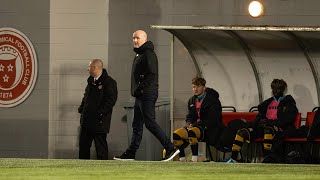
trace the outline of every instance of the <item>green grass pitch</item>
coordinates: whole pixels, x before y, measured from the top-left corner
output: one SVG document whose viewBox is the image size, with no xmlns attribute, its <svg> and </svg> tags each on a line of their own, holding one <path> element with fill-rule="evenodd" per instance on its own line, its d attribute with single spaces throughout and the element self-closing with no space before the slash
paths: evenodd
<svg viewBox="0 0 320 180">
<path fill-rule="evenodd" d="M 320 179 L 320 165 L 303 165 L 281 164 L 238 163 L 204 162 L 193 163 L 191 162 L 172 162 L 150 161 L 135 161 L 129 162 L 109 160 L 108 161 L 86 160 L 63 160 L 31 159 L 0 159 L 0 179 L 82 179 L 88 179 L 92 180 L 101 179 L 133 179 L 175 179 L 192 180 L 215 179 L 290 179 Z"/>
</svg>

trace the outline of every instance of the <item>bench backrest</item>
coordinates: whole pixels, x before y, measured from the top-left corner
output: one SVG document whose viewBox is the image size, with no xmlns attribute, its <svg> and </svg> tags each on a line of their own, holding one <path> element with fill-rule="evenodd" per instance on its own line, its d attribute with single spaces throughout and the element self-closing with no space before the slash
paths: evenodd
<svg viewBox="0 0 320 180">
<path fill-rule="evenodd" d="M 307 112 L 306 121 L 305 125 L 308 127 L 311 125 L 315 116 L 316 112 Z"/>
<path fill-rule="evenodd" d="M 225 126 L 231 121 L 235 119 L 244 119 L 248 121 L 254 121 L 258 112 L 222 112 L 222 117 L 223 125 Z"/>
<path fill-rule="evenodd" d="M 301 114 L 302 113 L 298 112 L 295 120 L 295 127 L 298 129 L 300 127 L 301 123 Z"/>
<path fill-rule="evenodd" d="M 223 125 L 225 126 L 231 121 L 235 119 L 244 119 L 248 121 L 255 121 L 256 115 L 259 113 L 257 112 L 222 112 L 222 117 Z M 296 128 L 299 128 L 301 123 L 301 113 L 299 112 L 296 117 L 295 122 L 295 124 L 294 122 Z"/>
</svg>

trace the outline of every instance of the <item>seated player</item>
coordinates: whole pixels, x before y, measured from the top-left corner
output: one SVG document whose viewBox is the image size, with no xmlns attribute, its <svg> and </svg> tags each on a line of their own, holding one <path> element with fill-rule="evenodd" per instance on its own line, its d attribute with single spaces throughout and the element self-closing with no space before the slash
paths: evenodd
<svg viewBox="0 0 320 180">
<path fill-rule="evenodd" d="M 297 138 L 307 138 L 308 142 L 303 144 L 302 146 L 290 148 L 290 152 L 287 155 L 286 159 L 286 163 L 291 164 L 318 164 L 320 163 L 319 154 L 319 148 L 316 146 L 314 146 L 314 140 L 315 140 L 320 137 L 320 112 L 319 107 L 318 109 L 315 113 L 315 115 L 310 126 L 304 125 L 300 127 L 297 129 L 294 137 Z"/>
<path fill-rule="evenodd" d="M 173 136 L 173 140 L 174 144 L 180 151 L 180 161 L 185 161 L 185 154 L 184 149 L 189 145 L 191 146 L 192 156 L 192 161 L 194 162 L 198 161 L 198 141 L 204 141 L 211 145 L 216 145 L 218 138 L 220 132 L 222 128 L 222 121 L 221 117 L 222 109 L 220 101 L 218 92 L 211 88 L 206 87 L 206 80 L 200 77 L 192 78 L 192 88 L 194 95 L 189 99 L 188 104 L 188 113 L 186 117 L 186 126 L 178 129 L 174 131 Z"/>
<path fill-rule="evenodd" d="M 282 161 L 281 157 L 284 157 L 282 144 L 284 138 L 294 136 L 295 131 L 295 127 L 294 123 L 298 112 L 295 101 L 291 95 L 284 95 L 287 88 L 287 85 L 285 81 L 281 79 L 274 79 L 271 84 L 271 87 L 273 96 L 261 103 L 258 107 L 259 112 L 256 117 L 256 121 L 252 123 L 247 123 L 247 127 L 239 130 L 236 135 L 234 143 L 232 147 L 232 157 L 226 162 L 237 162 L 239 153 L 244 142 L 249 143 L 251 139 L 259 138 L 263 138 L 263 152 L 264 158 L 272 154 L 273 159 L 267 158 L 262 162 L 280 162 Z"/>
<path fill-rule="evenodd" d="M 311 125 L 308 130 L 307 135 L 307 137 L 308 141 L 312 141 L 315 140 L 315 139 L 320 137 L 320 111 L 318 107 L 318 110 L 317 110 Z"/>
</svg>

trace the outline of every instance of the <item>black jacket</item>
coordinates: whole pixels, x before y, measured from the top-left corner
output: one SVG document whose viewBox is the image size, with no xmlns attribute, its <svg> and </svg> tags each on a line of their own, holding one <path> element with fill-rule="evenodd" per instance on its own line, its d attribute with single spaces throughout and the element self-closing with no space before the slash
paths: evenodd
<svg viewBox="0 0 320 180">
<path fill-rule="evenodd" d="M 320 137 L 320 111 L 319 109 L 317 110 L 311 125 L 308 129 L 307 133 L 307 137 L 309 141 L 313 141 L 315 139 Z"/>
<path fill-rule="evenodd" d="M 207 142 L 211 145 L 215 145 L 218 138 L 220 134 L 220 132 L 223 128 L 222 121 L 222 109 L 221 104 L 219 98 L 219 93 L 213 89 L 211 88 L 206 88 L 206 93 L 207 93 L 204 99 L 203 100 L 200 110 L 200 122 L 198 123 L 197 121 L 198 117 L 198 113 L 197 113 L 195 101 L 196 101 L 196 96 L 191 97 L 188 102 L 188 113 L 186 117 L 186 122 L 189 123 L 193 124 L 196 126 L 201 126 L 205 131 L 205 135 L 207 139 L 208 137 Z"/>
<path fill-rule="evenodd" d="M 118 94 L 116 81 L 110 77 L 105 69 L 103 69 L 103 73 L 94 84 L 94 79 L 91 75 L 87 81 L 88 83 L 85 90 L 84 96 L 82 100 L 81 104 L 78 110 L 81 115 L 80 123 L 82 128 L 86 128 L 89 131 L 97 133 L 108 133 L 110 128 L 111 119 L 112 111 L 117 99 Z"/>
<path fill-rule="evenodd" d="M 269 105 L 273 99 L 273 97 L 270 98 L 261 103 L 258 107 L 258 109 L 259 113 L 257 114 L 255 123 L 255 127 L 264 120 L 266 120 L 268 124 L 269 125 L 273 126 L 273 125 L 281 128 L 285 130 L 289 128 L 295 128 L 295 127 L 294 123 L 298 112 L 295 101 L 291 95 L 287 95 L 284 99 L 281 100 L 278 106 L 277 113 L 277 120 L 268 122 L 267 117 L 266 118 L 267 109 Z"/>
<path fill-rule="evenodd" d="M 136 55 L 134 59 L 132 67 L 131 80 L 131 95 L 135 97 L 138 97 L 142 95 L 144 91 L 150 91 L 157 90 L 158 88 L 158 62 L 157 57 L 154 51 L 153 52 L 154 48 L 152 41 L 148 41 L 138 48 L 134 48 Z"/>
<path fill-rule="evenodd" d="M 316 113 L 312 122 L 312 124 L 316 126 L 320 126 L 320 112 L 319 108 L 316 112 Z"/>
</svg>

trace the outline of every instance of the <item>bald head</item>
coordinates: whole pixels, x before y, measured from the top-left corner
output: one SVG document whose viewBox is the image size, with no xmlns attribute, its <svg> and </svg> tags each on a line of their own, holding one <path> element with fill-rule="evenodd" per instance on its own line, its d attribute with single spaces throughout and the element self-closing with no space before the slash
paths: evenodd
<svg viewBox="0 0 320 180">
<path fill-rule="evenodd" d="M 141 30 L 138 30 L 134 32 L 133 35 L 133 44 L 134 48 L 138 48 L 144 44 L 147 40 L 147 35 L 145 31 Z"/>
<path fill-rule="evenodd" d="M 103 64 L 102 60 L 98 59 L 93 59 L 92 61 L 91 59 L 91 64 L 95 65 L 99 68 L 102 69 L 103 68 Z"/>
<path fill-rule="evenodd" d="M 100 75 L 101 75 L 103 68 L 103 64 L 102 60 L 98 59 L 94 59 L 90 61 L 88 69 L 90 75 L 96 78 L 97 77 Z"/>
</svg>

